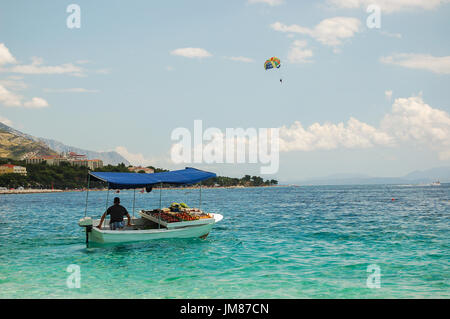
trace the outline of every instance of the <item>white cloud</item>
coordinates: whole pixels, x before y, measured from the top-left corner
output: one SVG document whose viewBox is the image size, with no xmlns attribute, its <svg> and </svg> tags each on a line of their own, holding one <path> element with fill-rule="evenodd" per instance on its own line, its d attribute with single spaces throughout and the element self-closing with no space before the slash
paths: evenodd
<svg viewBox="0 0 450 319">
<path fill-rule="evenodd" d="M 308 35 L 312 37 L 316 40 L 325 45 L 334 47 L 341 45 L 343 40 L 354 37 L 356 33 L 360 31 L 361 23 L 357 18 L 347 17 L 336 17 L 332 18 L 326 19 L 323 20 L 313 28 L 309 28 L 294 24 L 289 26 L 279 22 L 274 23 L 269 26 L 276 31 L 288 33 L 295 33 Z"/>
<path fill-rule="evenodd" d="M 8 107 L 18 107 L 37 108 L 41 108 L 49 106 L 47 101 L 42 98 L 36 97 L 29 101 L 24 103 L 21 101 L 24 99 L 23 96 L 17 94 L 9 90 L 0 84 L 0 103 Z"/>
<path fill-rule="evenodd" d="M 155 161 L 151 159 L 145 158 L 144 154 L 138 153 L 132 153 L 128 151 L 126 147 L 122 146 L 115 147 L 115 151 L 125 158 L 127 160 L 133 165 L 148 166 L 152 165 L 153 166 L 155 165 Z"/>
<path fill-rule="evenodd" d="M 326 19 L 322 21 L 314 28 L 313 33 L 313 37 L 320 42 L 326 45 L 335 46 L 340 45 L 342 40 L 353 37 L 359 30 L 361 24 L 359 20 L 355 18 L 345 17 L 333 17 L 335 18 Z"/>
<path fill-rule="evenodd" d="M 204 49 L 200 48 L 179 48 L 170 52 L 171 55 L 181 56 L 189 58 L 205 58 L 210 57 L 213 55 Z"/>
<path fill-rule="evenodd" d="M 381 123 L 381 129 L 391 135 L 399 142 L 405 142 L 428 147 L 445 153 L 450 151 L 450 115 L 444 111 L 438 109 L 434 109 L 423 101 L 422 97 L 418 96 L 417 97 L 403 98 L 396 99 L 392 107 L 392 111 L 384 117 Z"/>
<path fill-rule="evenodd" d="M 422 54 L 400 53 L 385 57 L 381 57 L 380 62 L 387 64 L 391 64 L 413 69 L 418 69 L 430 71 L 439 74 L 450 74 L 450 56 L 437 57 L 427 54 Z"/>
<path fill-rule="evenodd" d="M 349 148 L 369 148 L 378 145 L 389 145 L 393 142 L 388 135 L 365 123 L 361 122 L 356 119 L 351 117 L 346 125 L 343 123 L 334 124 L 330 123 L 321 124 L 317 123 L 312 124 L 306 129 L 297 121 L 289 127 L 284 126 L 280 128 L 280 151 L 300 151 L 329 150 L 336 149 L 340 147 Z"/>
<path fill-rule="evenodd" d="M 342 123 L 335 124 L 331 123 L 315 123 L 305 128 L 297 121 L 289 127 L 284 126 L 280 127 L 280 151 L 302 151 L 331 150 L 340 148 L 355 149 L 361 149 L 382 146 L 408 145 L 414 147 L 427 148 L 438 152 L 439 159 L 444 160 L 450 159 L 450 116 L 447 112 L 433 108 L 424 102 L 420 95 L 407 98 L 399 98 L 394 101 L 391 111 L 383 117 L 378 128 L 351 117 L 346 124 Z"/>
<path fill-rule="evenodd" d="M 237 57 L 232 56 L 234 57 L 225 57 L 225 58 L 230 60 L 233 61 L 237 62 L 252 63 L 254 62 L 254 60 L 250 58 L 241 56 L 235 56 Z"/>
<path fill-rule="evenodd" d="M 7 89 L 2 85 L 0 85 L 0 103 L 1 103 L 6 106 L 11 107 L 15 107 L 22 106 L 22 96 L 16 94 L 12 92 Z"/>
<path fill-rule="evenodd" d="M 84 69 L 71 63 L 69 63 L 53 66 L 47 66 L 43 64 L 43 59 L 38 57 L 32 57 L 32 61 L 31 64 L 19 64 L 9 50 L 4 43 L 0 43 L 0 66 L 7 64 L 15 64 L 7 68 L 1 68 L 0 72 L 6 72 L 24 74 L 67 74 L 75 76 L 83 76 L 85 72 Z M 75 63 L 84 64 L 90 62 L 86 60 L 80 60 Z"/>
<path fill-rule="evenodd" d="M 295 33 L 306 34 L 311 35 L 312 31 L 311 29 L 307 28 L 297 25 L 291 25 L 289 26 L 284 24 L 280 22 L 276 22 L 270 25 L 270 27 L 276 31 L 288 33 Z"/>
<path fill-rule="evenodd" d="M 4 44 L 5 43 L 0 43 L 0 65 L 15 63 L 17 62 L 13 55 L 11 54 L 9 50 Z"/>
<path fill-rule="evenodd" d="M 247 1 L 251 4 L 262 3 L 272 6 L 276 6 L 280 5 L 284 3 L 284 0 L 249 0 Z"/>
<path fill-rule="evenodd" d="M 37 97 L 33 97 L 32 100 L 28 101 L 23 104 L 24 107 L 31 108 L 41 108 L 48 107 L 49 105 L 47 101 L 42 98 Z"/>
<path fill-rule="evenodd" d="M 294 41 L 288 53 L 288 62 L 293 63 L 308 63 L 312 62 L 309 58 L 313 57 L 313 53 L 311 49 L 306 49 L 307 43 L 306 41 L 297 40 L 295 41 Z"/>
<path fill-rule="evenodd" d="M 280 152 L 290 152 L 301 151 L 306 152 L 342 149 L 359 149 L 402 147 L 431 150 L 437 153 L 440 160 L 450 160 L 450 115 L 445 111 L 433 108 L 425 103 L 419 95 L 407 98 L 399 98 L 395 100 L 390 111 L 382 117 L 378 125 L 372 125 L 351 117 L 347 122 L 333 123 L 327 122 L 322 124 L 316 122 L 305 128 L 299 121 L 295 121 L 292 125 L 279 127 L 278 135 Z M 215 151 L 210 153 L 210 159 L 216 158 L 223 160 L 223 151 L 230 145 L 234 146 L 235 154 L 244 158 L 248 155 L 249 163 L 254 163 L 249 159 L 253 156 L 255 164 L 258 152 L 257 147 L 250 148 L 250 145 L 258 145 L 257 129 L 249 129 L 240 135 L 238 142 L 246 147 L 239 150 L 234 143 L 234 139 L 217 129 L 210 128 L 209 138 L 203 138 L 210 141 L 202 146 L 198 144 L 193 145 L 191 150 L 180 142 L 172 145 L 171 150 L 172 160 L 179 155 L 183 157 L 185 152 L 190 152 L 187 156 L 197 153 L 205 153 L 206 149 Z M 144 162 L 144 157 L 140 154 L 133 154 L 129 155 L 123 152 L 119 152 L 129 160 L 134 157 L 136 162 Z"/>
<path fill-rule="evenodd" d="M 49 66 L 43 65 L 43 58 L 33 57 L 32 59 L 32 63 L 27 65 L 16 65 L 7 69 L 3 69 L 3 71 L 22 74 L 67 74 L 75 76 L 83 76 L 85 71 L 81 68 L 71 63 L 64 64 L 55 66 Z"/>
<path fill-rule="evenodd" d="M 381 8 L 382 12 L 390 13 L 404 10 L 419 9 L 431 10 L 436 8 L 442 4 L 450 2 L 449 0 L 329 0 L 329 4 L 330 3 L 338 7 L 345 8 L 365 8 L 370 5 L 377 5 Z"/>
<path fill-rule="evenodd" d="M 44 88 L 44 92 L 51 93 L 97 93 L 100 91 L 98 90 L 89 89 L 81 88 L 74 88 L 58 89 Z"/>
<path fill-rule="evenodd" d="M 7 79 L 1 80 L 0 81 L 0 85 L 2 85 L 7 88 L 14 90 L 22 90 L 26 88 L 28 88 L 27 87 L 26 83 L 19 79 L 18 78 L 8 77 Z"/>
<path fill-rule="evenodd" d="M 11 121 L 8 119 L 4 117 L 0 116 L 0 123 L 2 123 L 6 125 L 11 127 L 13 125 L 12 121 Z"/>
</svg>

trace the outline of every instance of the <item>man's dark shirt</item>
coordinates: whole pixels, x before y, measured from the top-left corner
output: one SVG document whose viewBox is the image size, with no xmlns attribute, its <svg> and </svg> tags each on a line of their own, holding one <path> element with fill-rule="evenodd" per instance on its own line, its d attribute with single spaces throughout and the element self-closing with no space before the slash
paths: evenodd
<svg viewBox="0 0 450 319">
<path fill-rule="evenodd" d="M 127 210 L 122 206 L 119 204 L 115 204 L 107 209 L 107 215 L 110 215 L 110 223 L 123 221 L 123 217 L 128 214 Z"/>
</svg>

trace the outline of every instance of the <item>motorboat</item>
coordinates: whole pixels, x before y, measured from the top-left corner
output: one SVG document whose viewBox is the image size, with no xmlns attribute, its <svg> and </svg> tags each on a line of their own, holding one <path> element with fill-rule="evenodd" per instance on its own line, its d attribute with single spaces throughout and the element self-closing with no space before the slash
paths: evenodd
<svg viewBox="0 0 450 319">
<path fill-rule="evenodd" d="M 141 241 L 145 241 L 157 239 L 180 238 L 206 238 L 212 229 L 214 224 L 222 220 L 223 216 L 219 214 L 209 214 L 213 216 L 212 220 L 205 221 L 201 224 L 193 225 L 186 225 L 178 227 L 157 227 L 160 225 L 156 223 L 150 223 L 146 218 L 132 218 L 132 226 L 125 226 L 125 228 L 121 230 L 110 230 L 109 225 L 109 221 L 105 221 L 101 229 L 94 226 L 100 223 L 99 219 L 93 220 L 89 220 L 89 218 L 84 218 L 80 220 L 80 226 L 85 227 L 88 235 L 87 242 L 104 243 L 117 243 Z M 93 227 L 88 230 L 89 225 Z"/>
<path fill-rule="evenodd" d="M 201 210 L 201 185 L 200 189 L 200 208 L 182 209 L 180 214 L 172 213 L 161 207 L 161 193 L 163 185 L 191 185 L 216 176 L 216 174 L 192 168 L 187 168 L 183 170 L 148 174 L 136 173 L 102 172 L 89 172 L 86 200 L 85 216 L 79 220 L 79 226 L 84 228 L 86 233 L 86 245 L 90 242 L 99 243 L 120 243 L 172 238 L 206 238 L 216 223 L 222 220 L 223 216 L 217 213 L 208 213 Z M 131 221 L 131 225 L 119 230 L 111 230 L 109 226 L 109 220 L 105 220 L 99 229 L 100 219 L 93 219 L 87 216 L 87 207 L 89 191 L 89 186 L 91 179 L 108 183 L 107 201 L 108 203 L 109 190 L 128 189 L 133 189 L 135 195 L 136 189 L 143 188 L 150 193 L 154 187 L 159 185 L 160 191 L 160 209 L 144 210 L 139 211 L 140 217 L 134 217 L 135 197 L 133 203 L 133 217 Z M 183 220 L 183 216 L 189 217 Z"/>
</svg>

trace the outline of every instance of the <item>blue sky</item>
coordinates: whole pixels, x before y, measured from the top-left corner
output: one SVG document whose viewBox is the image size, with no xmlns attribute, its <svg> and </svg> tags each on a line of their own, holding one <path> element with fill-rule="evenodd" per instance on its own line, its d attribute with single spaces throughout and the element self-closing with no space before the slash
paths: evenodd
<svg viewBox="0 0 450 319">
<path fill-rule="evenodd" d="M 287 182 L 339 173 L 357 173 L 381 176 L 399 176 L 413 170 L 450 165 L 450 44 L 448 40 L 450 8 L 448 1 L 433 0 L 410 2 L 403 0 L 331 0 L 309 1 L 279 0 L 187 1 L 19 1 L 0 2 L 0 120 L 32 135 L 56 139 L 67 144 L 87 149 L 103 151 L 117 149 L 135 163 L 170 167 L 171 131 L 178 126 L 193 129 L 193 120 L 202 119 L 204 127 L 231 128 L 280 128 L 284 147 L 280 155 L 280 168 L 275 177 Z M 203 167 L 228 175 L 258 174 L 258 165 L 213 165 Z M 81 28 L 67 29 L 67 5 L 77 3 L 81 9 Z M 377 3 L 381 9 L 381 28 L 367 28 L 367 5 Z M 265 72 L 263 62 L 273 55 L 282 60 L 281 70 Z M 195 47 L 204 51 L 177 50 Z M 280 86 L 279 77 L 285 81 Z"/>
</svg>

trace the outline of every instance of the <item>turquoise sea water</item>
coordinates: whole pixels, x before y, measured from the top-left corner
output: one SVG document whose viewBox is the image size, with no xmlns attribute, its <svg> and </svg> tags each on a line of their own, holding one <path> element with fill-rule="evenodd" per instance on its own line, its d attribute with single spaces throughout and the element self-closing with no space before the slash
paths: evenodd
<svg viewBox="0 0 450 319">
<path fill-rule="evenodd" d="M 450 222 L 450 184 L 439 186 L 330 186 L 229 189 L 203 189 L 202 194 L 202 208 L 225 215 L 224 219 L 215 227 L 207 239 L 169 240 L 86 248 L 84 234 L 76 223 L 84 215 L 85 193 L 80 192 L 16 195 L 0 195 L 0 298 L 449 298 Z M 166 205 L 174 201 L 183 201 L 192 206 L 198 206 L 199 190 L 164 190 L 162 200 Z M 90 192 L 88 216 L 99 216 L 105 208 L 106 192 Z M 149 194 L 136 193 L 136 208 L 159 208 L 159 191 L 155 190 Z M 72 264 L 79 265 L 81 273 L 81 288 L 67 288 L 66 281 L 68 276 L 67 267 Z M 375 263 L 381 270 L 380 289 L 369 289 L 366 284 L 368 276 L 367 267 Z M 133 191 L 120 192 L 123 205 L 132 211 Z"/>
</svg>

